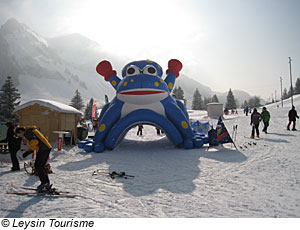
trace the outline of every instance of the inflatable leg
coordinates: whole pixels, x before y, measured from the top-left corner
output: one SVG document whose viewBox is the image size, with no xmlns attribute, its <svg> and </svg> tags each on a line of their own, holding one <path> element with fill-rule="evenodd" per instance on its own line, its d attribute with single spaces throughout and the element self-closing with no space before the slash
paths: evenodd
<svg viewBox="0 0 300 230">
<path fill-rule="evenodd" d="M 109 108 L 110 104 L 111 103 L 108 103 L 104 105 L 101 111 L 100 115 L 98 119 L 100 121 L 103 117 L 107 109 Z"/>
<path fill-rule="evenodd" d="M 183 138 L 184 142 L 184 148 L 185 148 L 189 149 L 194 147 L 193 142 L 192 140 L 194 135 L 193 132 L 185 115 L 181 109 L 178 105 L 172 102 L 167 102 L 164 107 L 165 107 L 165 112 L 167 117 L 177 128 L 181 134 Z"/>
<path fill-rule="evenodd" d="M 177 105 L 181 108 L 182 112 L 183 112 L 188 120 L 189 120 L 189 116 L 184 105 L 180 100 L 176 100 Z"/>
<path fill-rule="evenodd" d="M 102 119 L 99 121 L 99 125 L 97 129 L 96 133 L 94 137 L 94 145 L 95 143 L 94 150 L 96 152 L 103 152 L 104 150 L 104 141 L 106 136 L 110 130 L 113 125 L 113 123 L 114 125 L 119 118 L 120 120 L 120 112 L 123 105 L 123 102 L 117 101 L 113 101 L 109 107 L 103 115 Z"/>
</svg>

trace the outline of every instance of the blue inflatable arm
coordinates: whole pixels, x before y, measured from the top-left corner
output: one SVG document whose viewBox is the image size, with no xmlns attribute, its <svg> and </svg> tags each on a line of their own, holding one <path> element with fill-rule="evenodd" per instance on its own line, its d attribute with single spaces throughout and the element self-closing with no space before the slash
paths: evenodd
<svg viewBox="0 0 300 230">
<path fill-rule="evenodd" d="M 114 75 L 112 75 L 109 79 L 109 81 L 111 84 L 115 89 L 116 91 L 119 84 L 121 81 L 121 80 L 118 76 Z"/>
<path fill-rule="evenodd" d="M 170 93 L 171 92 L 172 92 L 173 89 L 175 84 L 176 79 L 176 75 L 173 73 L 169 73 L 165 79 L 165 81 L 168 87 Z"/>
</svg>

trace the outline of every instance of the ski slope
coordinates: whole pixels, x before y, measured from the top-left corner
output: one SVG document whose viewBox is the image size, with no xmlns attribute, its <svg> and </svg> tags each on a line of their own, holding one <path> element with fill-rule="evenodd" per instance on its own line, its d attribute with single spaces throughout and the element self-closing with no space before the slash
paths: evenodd
<svg viewBox="0 0 300 230">
<path fill-rule="evenodd" d="M 224 121 L 231 134 L 234 125 L 238 125 L 235 145 L 243 147 L 237 150 L 230 144 L 209 149 L 203 148 L 190 150 L 175 148 L 165 136 L 157 136 L 155 128 L 151 126 L 144 126 L 144 137 L 136 137 L 136 129 L 130 130 L 123 142 L 114 150 L 101 153 L 86 153 L 76 147 L 70 148 L 65 148 L 59 153 L 55 147 L 51 154 L 51 163 L 54 173 L 49 176 L 54 187 L 79 195 L 75 198 L 49 197 L 31 197 L 6 194 L 5 190 L 11 183 L 27 186 L 36 186 L 40 183 L 37 177 L 27 175 L 23 169 L 18 172 L 9 172 L 11 165 L 7 160 L 7 156 L 0 156 L 2 160 L 0 164 L 0 203 L 1 217 L 137 217 L 291 217 L 300 217 L 300 140 L 300 131 L 290 131 L 286 131 L 287 113 L 291 106 L 289 101 L 285 101 L 283 108 L 273 105 L 267 106 L 271 116 L 269 134 L 262 133 L 260 140 L 252 140 L 248 138 L 251 132 L 250 116 L 246 117 L 240 110 L 238 115 L 229 115 L 224 117 Z M 124 179 L 120 178 L 113 180 L 104 175 L 92 176 L 93 171 L 98 169 L 105 171 L 123 171 L 136 177 L 132 179 Z M 190 111 L 191 118 L 204 121 L 209 120 L 215 125 L 218 120 L 208 119 L 205 112 Z M 300 114 L 300 96 L 296 96 L 293 103 Z M 298 129 L 300 130 L 300 124 L 298 119 Z"/>
</svg>

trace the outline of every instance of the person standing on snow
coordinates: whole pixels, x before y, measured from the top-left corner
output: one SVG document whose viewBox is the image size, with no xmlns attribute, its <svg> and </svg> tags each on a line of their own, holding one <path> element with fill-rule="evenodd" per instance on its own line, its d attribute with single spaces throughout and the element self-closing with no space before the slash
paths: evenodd
<svg viewBox="0 0 300 230">
<path fill-rule="evenodd" d="M 12 123 L 11 122 L 7 122 L 6 125 L 8 127 L 6 139 L 0 141 L 2 143 L 8 143 L 8 146 L 10 154 L 12 165 L 11 171 L 19 171 L 20 169 L 19 162 L 17 156 L 18 149 L 19 151 L 21 147 L 21 143 L 22 139 L 18 137 L 15 136 L 14 127 Z"/>
<path fill-rule="evenodd" d="M 137 137 L 138 136 L 140 135 L 141 137 L 143 134 L 142 135 L 143 125 L 138 125 Z"/>
<path fill-rule="evenodd" d="M 244 112 L 246 115 L 247 116 L 248 116 L 249 108 L 247 106 L 244 110 Z"/>
<path fill-rule="evenodd" d="M 251 115 L 251 120 L 250 125 L 252 125 L 252 133 L 250 138 L 253 139 L 254 139 L 255 131 L 256 131 L 257 138 L 259 138 L 259 126 L 261 119 L 261 115 L 257 110 L 255 107 L 253 110 L 253 113 Z"/>
<path fill-rule="evenodd" d="M 34 166 L 37 173 L 41 182 L 41 183 L 37 188 L 37 192 L 41 192 L 46 191 L 51 189 L 50 181 L 48 175 L 45 165 L 46 164 L 49 157 L 50 152 L 52 148 L 51 144 L 50 144 L 45 136 L 40 132 L 38 130 L 36 126 L 29 126 L 25 129 L 24 127 L 20 127 L 16 129 L 16 135 L 21 138 L 25 137 L 27 141 L 29 144 L 29 150 L 27 151 L 23 154 L 23 158 L 25 158 L 35 150 L 37 151 L 36 158 Z"/>
<path fill-rule="evenodd" d="M 295 129 L 296 125 L 296 118 L 300 119 L 299 118 L 298 114 L 297 116 L 297 111 L 296 111 L 294 106 L 291 107 L 293 108 L 289 111 L 288 115 L 289 119 L 289 122 L 287 126 L 287 130 L 290 130 L 290 126 L 293 121 L 293 126 L 292 130 L 295 131 L 297 131 L 296 127 Z"/>
<path fill-rule="evenodd" d="M 270 114 L 269 111 L 267 111 L 266 107 L 263 107 L 262 111 L 261 116 L 264 126 L 263 130 L 262 131 L 266 133 L 267 133 L 267 129 L 269 125 L 270 118 Z"/>
</svg>

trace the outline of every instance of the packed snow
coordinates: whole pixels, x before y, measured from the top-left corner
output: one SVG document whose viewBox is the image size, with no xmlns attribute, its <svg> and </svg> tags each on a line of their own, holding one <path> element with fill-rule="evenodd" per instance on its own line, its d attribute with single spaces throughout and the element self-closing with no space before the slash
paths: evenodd
<svg viewBox="0 0 300 230">
<path fill-rule="evenodd" d="M 204 148 L 188 150 L 174 147 L 170 141 L 163 135 L 157 136 L 155 128 L 151 126 L 145 126 L 141 137 L 136 136 L 137 128 L 131 129 L 121 144 L 114 150 L 101 153 L 87 153 L 76 147 L 64 147 L 61 152 L 57 151 L 56 144 L 51 154 L 51 163 L 54 173 L 49 176 L 54 187 L 76 194 L 76 198 L 19 196 L 6 194 L 6 188 L 10 188 L 10 183 L 27 186 L 36 186 L 40 183 L 37 177 L 26 174 L 23 169 L 18 172 L 10 172 L 11 164 L 7 161 L 8 155 L 1 155 L 2 161 L 0 168 L 1 185 L 0 199 L 1 217 L 180 217 L 300 217 L 300 153 L 299 131 L 286 131 L 288 109 L 292 108 L 290 101 L 284 101 L 284 107 L 274 105 L 267 106 L 271 116 L 269 134 L 261 133 L 261 139 L 249 139 L 251 131 L 250 116 L 245 116 L 240 109 L 239 114 L 224 116 L 224 123 L 231 134 L 234 125 L 237 125 L 236 145 L 238 150 L 231 144 L 210 148 Z M 116 178 L 114 180 L 105 175 L 92 175 L 95 170 L 100 170 L 105 172 L 122 171 L 135 176 L 133 179 Z M 189 111 L 192 120 L 209 121 L 215 126 L 218 120 L 208 118 L 205 111 Z M 300 111 L 300 95 L 293 98 L 296 110 Z M 298 130 L 300 126 L 298 121 Z"/>
</svg>

